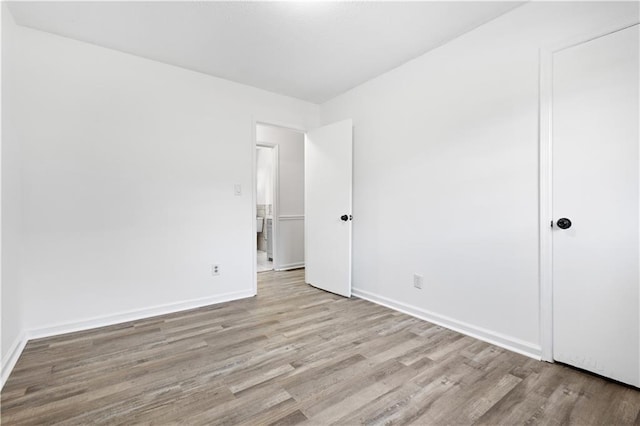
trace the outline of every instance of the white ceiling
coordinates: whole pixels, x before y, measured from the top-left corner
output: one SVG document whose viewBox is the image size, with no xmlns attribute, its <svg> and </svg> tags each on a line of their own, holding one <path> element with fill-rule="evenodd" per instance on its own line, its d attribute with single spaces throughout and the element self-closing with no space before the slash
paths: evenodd
<svg viewBox="0 0 640 426">
<path fill-rule="evenodd" d="M 321 103 L 406 62 L 518 6 L 523 2 L 450 2 L 10 2 L 9 8 L 18 24 L 110 48 L 313 102 Z"/>
</svg>

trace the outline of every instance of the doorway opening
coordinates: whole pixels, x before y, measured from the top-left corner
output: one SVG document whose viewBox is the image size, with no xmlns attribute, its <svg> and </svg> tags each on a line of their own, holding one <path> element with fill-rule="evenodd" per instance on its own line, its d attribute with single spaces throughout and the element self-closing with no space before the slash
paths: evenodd
<svg viewBox="0 0 640 426">
<path fill-rule="evenodd" d="M 304 240 L 304 215 L 305 211 L 304 200 L 304 145 L 305 135 L 303 131 L 267 124 L 255 123 L 255 183 L 256 237 L 256 274 L 271 271 L 284 271 L 305 267 Z"/>
</svg>

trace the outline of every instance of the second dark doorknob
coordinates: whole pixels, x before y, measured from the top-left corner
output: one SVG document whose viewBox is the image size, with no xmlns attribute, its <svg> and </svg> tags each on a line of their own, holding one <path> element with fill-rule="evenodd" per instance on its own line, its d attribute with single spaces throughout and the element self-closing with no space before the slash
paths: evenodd
<svg viewBox="0 0 640 426">
<path fill-rule="evenodd" d="M 343 221 L 348 221 L 349 218 L 348 215 L 343 215 L 339 218 Z"/>
<path fill-rule="evenodd" d="M 556 224 L 557 224 L 558 228 L 563 229 L 567 229 L 571 227 L 572 225 L 572 223 L 570 219 L 566 218 L 561 218 L 560 220 L 559 218 Z"/>
</svg>

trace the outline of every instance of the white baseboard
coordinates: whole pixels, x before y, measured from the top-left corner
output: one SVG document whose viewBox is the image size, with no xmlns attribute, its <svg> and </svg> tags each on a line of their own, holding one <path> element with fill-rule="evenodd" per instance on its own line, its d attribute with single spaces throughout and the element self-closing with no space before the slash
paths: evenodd
<svg viewBox="0 0 640 426">
<path fill-rule="evenodd" d="M 22 333 L 12 346 L 6 360 L 2 360 L 1 380 L 0 389 L 3 387 L 26 345 L 29 340 L 55 336 L 74 332 L 81 331 L 143 319 L 202 307 L 211 305 L 256 296 L 252 290 L 227 293 L 209 297 L 162 305 L 97 317 L 72 322 L 62 323 L 50 326 L 30 329 Z"/>
<path fill-rule="evenodd" d="M 27 334 L 23 331 L 18 335 L 7 353 L 5 358 L 1 361 L 0 382 L 0 390 L 2 389 L 8 378 L 11 372 L 15 366 L 26 345 L 28 341 Z"/>
<path fill-rule="evenodd" d="M 281 265 L 276 269 L 274 270 L 279 271 L 284 271 L 302 268 L 306 267 L 305 266 L 305 262 L 303 261 L 304 262 L 299 262 L 282 265 Z"/>
<path fill-rule="evenodd" d="M 173 303 L 108 315 L 77 321 L 58 324 L 29 330 L 27 334 L 29 340 L 53 336 L 96 328 L 163 315 L 220 303 L 255 296 L 254 292 L 250 290 L 245 291 L 225 293 L 219 295 Z"/>
<path fill-rule="evenodd" d="M 351 293 L 355 296 L 415 317 L 444 327 L 478 339 L 526 356 L 533 358 L 537 360 L 541 360 L 541 347 L 537 345 L 515 338 L 440 315 L 414 306 L 393 300 L 364 290 L 353 288 Z"/>
</svg>

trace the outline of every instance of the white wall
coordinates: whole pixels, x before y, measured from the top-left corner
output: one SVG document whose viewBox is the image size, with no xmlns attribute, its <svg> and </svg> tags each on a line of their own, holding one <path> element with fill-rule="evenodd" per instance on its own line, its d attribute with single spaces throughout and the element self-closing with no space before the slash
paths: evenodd
<svg viewBox="0 0 640 426">
<path fill-rule="evenodd" d="M 273 149 L 269 148 L 257 147 L 256 167 L 257 195 L 256 204 L 263 205 L 273 204 Z"/>
<path fill-rule="evenodd" d="M 13 86 L 18 101 L 11 109 L 23 152 L 21 175 L 23 183 L 22 211 L 24 250 L 23 267 L 24 328 L 46 334 L 100 323 L 252 294 L 253 224 L 253 125 L 256 115 L 305 127 L 315 125 L 319 115 L 316 105 L 118 52 L 24 28 L 15 29 L 17 74 Z M 210 264 L 221 264 L 221 275 L 212 278 Z M 234 184 L 242 184 L 242 196 L 234 196 Z"/>
<path fill-rule="evenodd" d="M 269 143 L 278 145 L 278 177 L 277 181 L 279 186 L 277 205 L 277 233 L 274 259 L 277 263 L 273 268 L 282 269 L 300 267 L 304 266 L 304 133 L 280 127 L 257 124 L 256 129 L 256 139 L 258 143 Z"/>
<path fill-rule="evenodd" d="M 11 15 L 6 10 L 6 5 L 1 6 L 2 19 L 2 165 L 2 185 L 1 189 L 2 199 L 2 228 L 1 287 L 0 291 L 1 307 L 1 332 L 0 353 L 2 367 L 0 373 L 0 387 L 6 378 L 21 349 L 21 337 L 23 326 L 20 264 L 21 254 L 21 207 L 20 146 L 18 129 L 14 126 L 15 118 L 15 108 L 20 100 L 15 89 L 15 83 L 19 77 L 15 66 L 16 45 L 14 41 L 14 26 Z"/>
<path fill-rule="evenodd" d="M 354 119 L 353 281 L 356 293 L 439 321 L 535 356 L 540 353 L 538 250 L 538 49 L 638 15 L 638 3 L 529 3 L 321 106 L 323 124 L 347 118 Z M 424 289 L 413 289 L 413 273 L 424 274 Z"/>
</svg>

